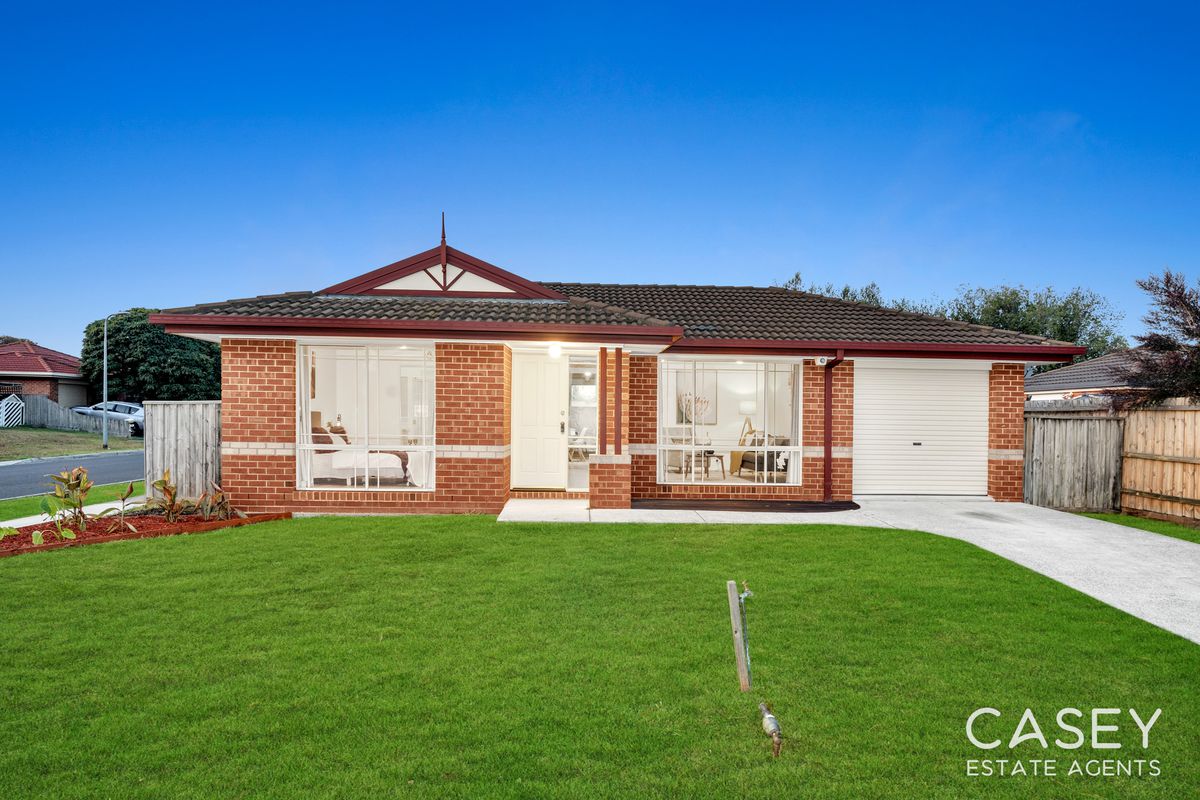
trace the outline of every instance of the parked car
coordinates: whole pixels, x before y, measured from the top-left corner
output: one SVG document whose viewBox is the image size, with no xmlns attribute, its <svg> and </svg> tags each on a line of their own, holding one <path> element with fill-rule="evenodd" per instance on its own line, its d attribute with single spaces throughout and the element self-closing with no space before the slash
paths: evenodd
<svg viewBox="0 0 1200 800">
<path fill-rule="evenodd" d="M 110 419 L 124 420 L 128 423 L 131 436 L 144 436 L 144 409 L 140 404 L 122 401 L 109 401 L 108 406 L 108 415 Z M 71 408 L 73 412 L 88 416 L 103 417 L 105 403 L 98 403 L 91 406 L 79 406 Z"/>
</svg>

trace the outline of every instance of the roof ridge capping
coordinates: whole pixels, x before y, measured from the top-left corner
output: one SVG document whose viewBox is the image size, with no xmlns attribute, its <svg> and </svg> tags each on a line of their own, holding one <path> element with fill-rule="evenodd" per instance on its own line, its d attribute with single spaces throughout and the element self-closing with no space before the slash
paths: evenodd
<svg viewBox="0 0 1200 800">
<path fill-rule="evenodd" d="M 274 294 L 269 294 L 240 298 L 233 298 L 221 301 L 216 301 L 179 307 L 162 309 L 154 313 L 163 314 L 174 314 L 193 311 L 197 309 L 212 308 L 227 305 L 231 303 L 245 303 L 264 300 L 273 300 L 291 297 L 297 298 L 313 296 L 317 293 L 310 291 L 293 291 Z"/>
</svg>

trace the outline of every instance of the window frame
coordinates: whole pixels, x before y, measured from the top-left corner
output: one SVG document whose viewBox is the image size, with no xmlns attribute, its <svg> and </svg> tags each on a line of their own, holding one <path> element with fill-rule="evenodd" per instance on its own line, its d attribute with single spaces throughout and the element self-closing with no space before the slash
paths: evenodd
<svg viewBox="0 0 1200 800">
<path fill-rule="evenodd" d="M 655 419 L 655 480 L 658 485 L 670 486 L 731 487 L 735 486 L 760 488 L 781 487 L 799 487 L 804 485 L 804 457 L 803 434 L 804 402 L 804 357 L 753 357 L 733 355 L 660 355 L 657 360 Z M 792 389 L 792 426 L 795 431 L 790 445 L 770 445 L 766 439 L 775 433 L 768 429 L 760 432 L 765 434 L 763 445 L 755 447 L 735 445 L 737 452 L 757 452 L 766 461 L 771 454 L 787 453 L 788 462 L 785 480 L 774 482 L 748 480 L 734 477 L 734 464 L 726 463 L 726 480 L 698 480 L 694 477 L 703 470 L 696 468 L 695 453 L 710 450 L 721 451 L 709 444 L 697 444 L 696 421 L 691 422 L 690 445 L 663 441 L 666 427 L 677 427 L 674 423 L 663 426 L 665 375 L 673 364 L 690 364 L 693 377 L 707 365 L 720 373 L 719 365 L 724 364 L 741 366 L 754 365 L 763 369 L 756 369 L 756 398 L 761 387 L 757 385 L 760 377 L 765 388 L 770 368 L 785 367 L 794 371 L 795 383 Z M 685 480 L 681 471 L 679 479 L 669 479 L 665 457 L 668 452 L 681 452 L 684 459 L 692 458 L 691 480 Z M 764 406 L 762 413 L 764 428 L 772 412 Z"/>
<path fill-rule="evenodd" d="M 437 353 L 433 343 L 334 343 L 323 341 L 311 343 L 296 342 L 296 429 L 295 438 L 296 472 L 295 487 L 299 491 L 372 492 L 396 492 L 431 493 L 436 491 L 437 459 L 436 421 L 437 401 Z M 370 362 L 372 357 L 378 360 L 381 351 L 404 353 L 412 356 L 412 363 L 423 365 L 423 377 L 430 385 L 427 425 L 421 426 L 429 431 L 412 437 L 428 440 L 423 444 L 404 444 L 390 445 L 371 442 L 371 423 L 372 389 L 370 381 Z M 309 416 L 312 385 L 310 354 L 318 349 L 359 351 L 356 360 L 362 356 L 364 373 L 360 410 L 365 420 L 361 445 L 347 444 L 334 434 L 332 443 L 315 443 L 311 441 L 311 420 Z M 352 452 L 366 454 L 391 451 L 402 448 L 405 452 L 427 454 L 427 468 L 428 478 L 423 486 L 401 485 L 370 485 L 370 466 L 365 467 L 366 485 L 313 484 L 311 459 L 317 450 Z"/>
</svg>

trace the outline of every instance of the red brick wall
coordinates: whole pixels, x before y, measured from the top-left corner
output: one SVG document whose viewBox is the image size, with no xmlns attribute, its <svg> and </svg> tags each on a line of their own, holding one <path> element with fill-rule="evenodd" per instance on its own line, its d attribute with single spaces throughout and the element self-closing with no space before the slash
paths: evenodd
<svg viewBox="0 0 1200 800">
<path fill-rule="evenodd" d="M 1024 392 L 1024 366 L 1020 364 L 994 364 L 989 374 L 989 429 L 988 494 L 997 501 L 1019 502 L 1023 500 Z"/>
<path fill-rule="evenodd" d="M 594 460 L 589 464 L 589 507 L 594 508 L 629 508 L 631 504 L 631 463 L 627 459 L 621 462 Z"/>
<path fill-rule="evenodd" d="M 18 393 L 20 394 L 44 396 L 54 402 L 58 402 L 58 379 L 44 379 L 22 378 L 11 382 L 19 383 L 21 387 Z"/>
<path fill-rule="evenodd" d="M 824 496 L 823 452 L 819 455 L 806 455 L 802 460 L 802 486 L 711 485 L 658 484 L 655 455 L 637 452 L 632 456 L 632 498 L 822 500 Z M 656 442 L 657 396 L 657 363 L 655 357 L 634 357 L 630 365 L 629 427 L 632 445 L 651 445 Z M 826 370 L 810 360 L 803 363 L 802 375 L 802 443 L 807 448 L 824 446 L 824 382 Z M 834 448 L 850 448 L 853 443 L 853 363 L 846 362 L 834 368 L 833 384 L 834 400 Z M 851 499 L 852 460 L 846 452 L 836 452 L 833 461 L 833 499 L 839 500 Z M 726 464 L 726 469 L 732 472 L 738 465 Z"/>
<path fill-rule="evenodd" d="M 436 427 L 438 444 L 507 446 L 510 442 L 511 420 L 511 351 L 501 344 L 441 343 L 436 346 Z"/>
<path fill-rule="evenodd" d="M 274 443 L 295 442 L 297 392 L 296 387 L 296 349 L 294 341 L 278 340 L 227 340 L 222 340 L 222 440 L 233 442 Z"/>
<path fill-rule="evenodd" d="M 229 340 L 222 341 L 222 481 L 236 507 L 255 512 L 285 511 L 335 513 L 498 513 L 509 495 L 509 457 L 438 456 L 434 491 L 299 490 L 295 487 L 296 455 L 290 448 L 295 440 L 296 396 L 296 351 L 293 341 Z M 439 446 L 503 448 L 508 446 L 511 393 L 511 353 L 502 345 L 439 343 L 437 347 L 436 439 Z M 248 454 L 236 452 L 248 449 L 261 451 Z"/>
</svg>

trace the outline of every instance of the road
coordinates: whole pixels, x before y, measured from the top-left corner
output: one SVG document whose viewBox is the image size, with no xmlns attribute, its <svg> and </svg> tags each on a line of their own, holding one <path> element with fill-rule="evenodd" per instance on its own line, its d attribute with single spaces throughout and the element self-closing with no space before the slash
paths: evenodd
<svg viewBox="0 0 1200 800">
<path fill-rule="evenodd" d="M 89 476 L 97 485 L 142 479 L 144 474 L 144 451 L 136 450 L 81 456 L 71 456 L 32 460 L 0 466 L 0 499 L 39 494 L 48 491 L 50 482 L 48 475 L 81 466 L 88 468 Z"/>
</svg>

